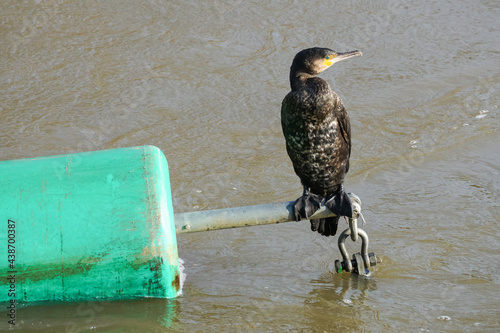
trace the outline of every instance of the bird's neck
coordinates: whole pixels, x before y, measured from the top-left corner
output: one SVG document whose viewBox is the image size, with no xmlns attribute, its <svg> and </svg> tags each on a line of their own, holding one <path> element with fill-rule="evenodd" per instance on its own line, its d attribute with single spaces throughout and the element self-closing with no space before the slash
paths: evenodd
<svg viewBox="0 0 500 333">
<path fill-rule="evenodd" d="M 295 90 L 303 89 L 306 85 L 308 80 L 319 74 L 317 73 L 312 73 L 303 66 L 292 63 L 292 65 L 290 68 L 290 85 L 292 89 L 292 91 L 297 91 Z"/>
<path fill-rule="evenodd" d="M 302 71 L 293 71 L 293 69 L 290 73 L 290 83 L 292 91 L 294 91 L 303 88 L 306 84 L 307 80 L 315 76 Z"/>
</svg>

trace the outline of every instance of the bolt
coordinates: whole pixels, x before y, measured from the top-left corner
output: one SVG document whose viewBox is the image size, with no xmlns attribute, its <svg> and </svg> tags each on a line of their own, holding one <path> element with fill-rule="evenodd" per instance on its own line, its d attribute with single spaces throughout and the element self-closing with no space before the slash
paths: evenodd
<svg viewBox="0 0 500 333">
<path fill-rule="evenodd" d="M 374 252 L 371 252 L 367 255 L 369 255 L 370 265 L 371 266 L 376 266 L 377 262 L 377 258 Z"/>
</svg>

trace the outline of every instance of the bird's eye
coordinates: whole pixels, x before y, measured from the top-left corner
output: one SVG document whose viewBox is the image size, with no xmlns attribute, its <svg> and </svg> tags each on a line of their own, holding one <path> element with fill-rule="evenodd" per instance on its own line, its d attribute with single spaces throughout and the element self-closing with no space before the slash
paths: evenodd
<svg viewBox="0 0 500 333">
<path fill-rule="evenodd" d="M 328 59 L 331 57 L 327 56 L 324 58 Z"/>
</svg>

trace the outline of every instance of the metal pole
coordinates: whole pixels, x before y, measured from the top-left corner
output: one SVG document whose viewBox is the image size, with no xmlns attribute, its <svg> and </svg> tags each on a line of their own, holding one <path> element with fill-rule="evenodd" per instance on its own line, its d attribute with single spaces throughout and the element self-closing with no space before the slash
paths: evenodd
<svg viewBox="0 0 500 333">
<path fill-rule="evenodd" d="M 206 231 L 231 228 L 280 223 L 295 221 L 293 217 L 293 207 L 294 201 L 277 203 L 212 210 L 181 213 L 175 214 L 174 219 L 176 226 L 176 233 L 179 234 L 193 232 Z M 309 218 L 311 219 L 336 216 L 323 205 L 319 210 Z M 359 197 L 349 192 L 349 196 L 354 206 L 358 205 L 360 210 L 361 203 Z"/>
</svg>

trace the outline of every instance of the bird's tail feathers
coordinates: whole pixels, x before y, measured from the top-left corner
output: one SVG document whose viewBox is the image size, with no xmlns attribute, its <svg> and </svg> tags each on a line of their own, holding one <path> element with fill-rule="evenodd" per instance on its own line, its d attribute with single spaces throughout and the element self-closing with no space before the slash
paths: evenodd
<svg viewBox="0 0 500 333">
<path fill-rule="evenodd" d="M 338 223 L 340 217 L 339 216 L 335 216 L 333 217 L 326 218 L 320 219 L 316 219 L 310 220 L 311 225 L 311 229 L 312 231 L 316 231 L 322 235 L 327 236 L 333 236 L 335 235 L 337 231 Z"/>
</svg>

